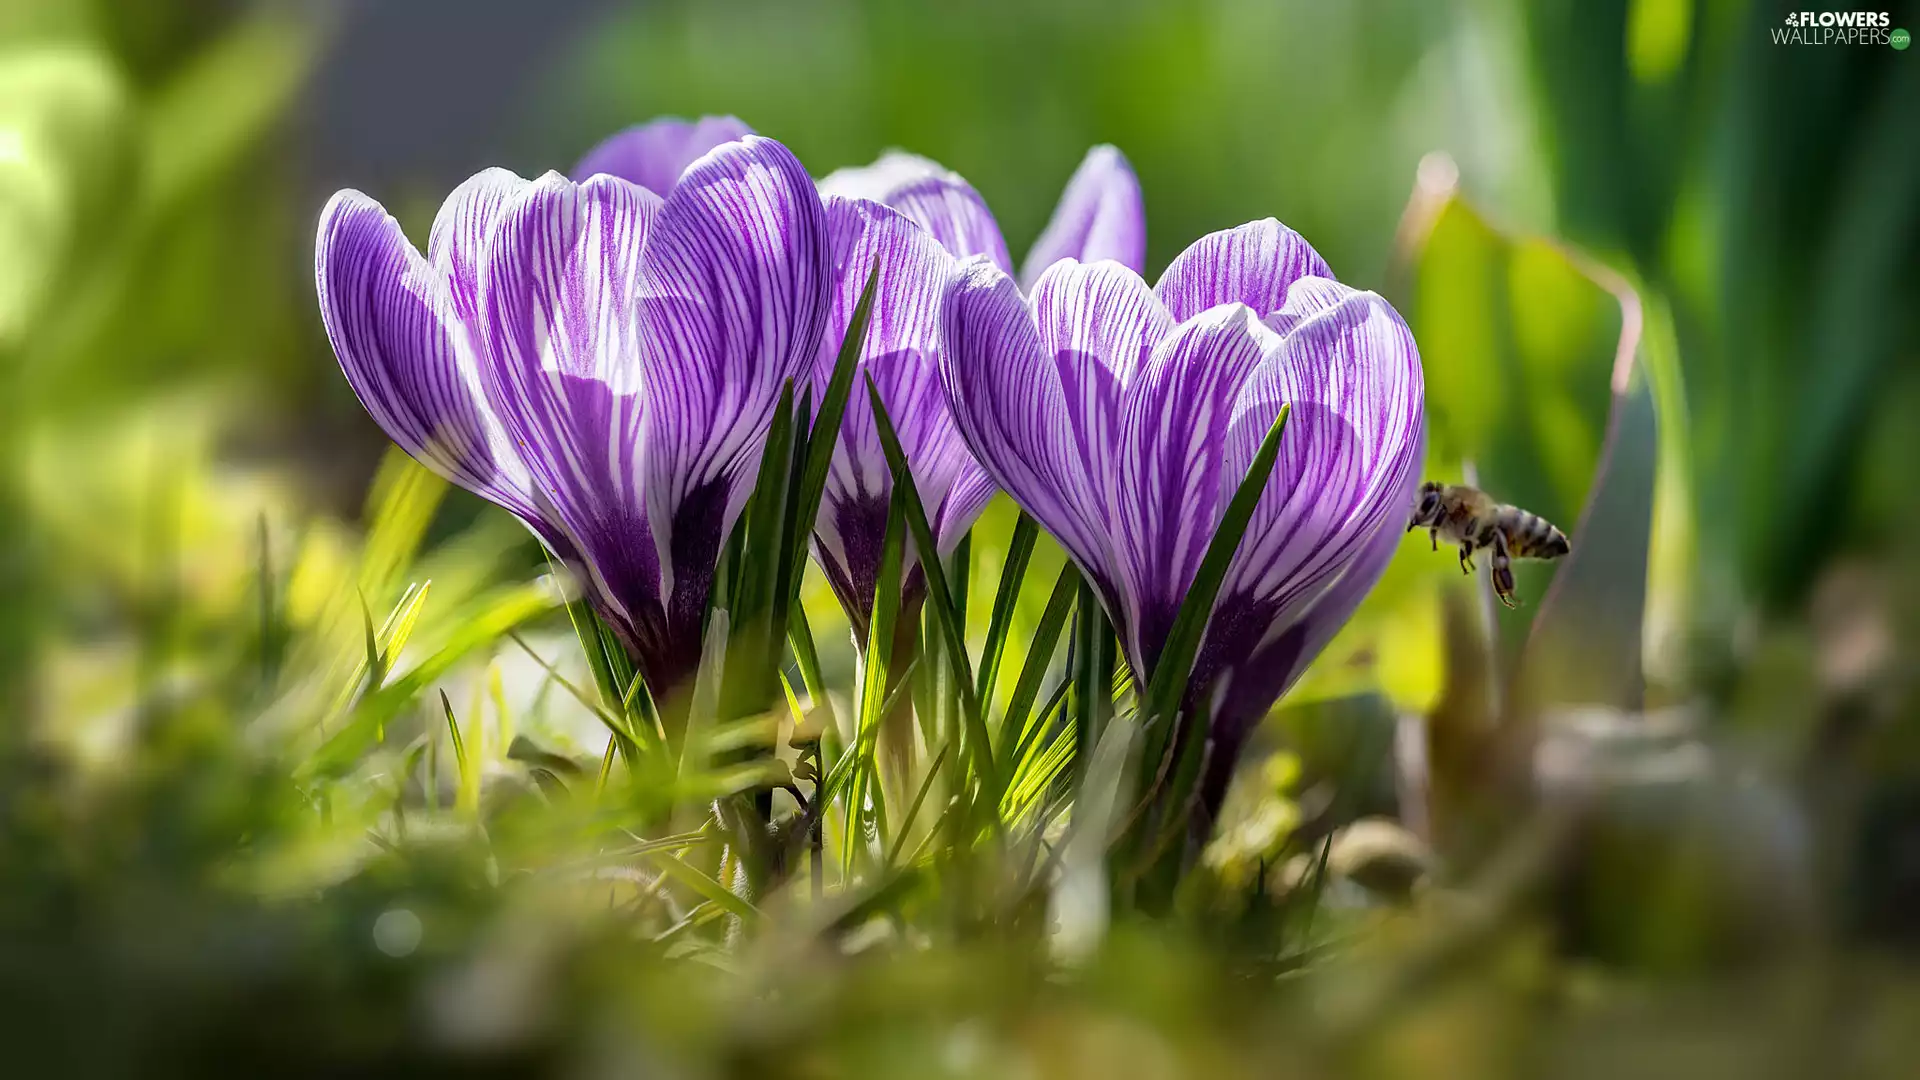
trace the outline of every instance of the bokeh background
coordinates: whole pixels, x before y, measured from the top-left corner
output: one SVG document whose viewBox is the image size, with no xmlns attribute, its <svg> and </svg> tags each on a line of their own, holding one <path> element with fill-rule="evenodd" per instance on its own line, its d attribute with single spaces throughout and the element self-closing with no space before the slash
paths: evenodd
<svg viewBox="0 0 1920 1080">
<path fill-rule="evenodd" d="M 1777 44 L 1790 4 L 1731 0 L 1107 0 L 1101 3 L 724 0 L 0 0 L 0 966 L 0 1055 L 100 1072 L 244 1066 L 292 1054 L 314 1067 L 654 1068 L 691 1076 L 939 1069 L 957 1075 L 1337 1075 L 1904 1075 L 1920 1015 L 1908 954 L 1920 935 L 1920 745 L 1913 660 L 1920 655 L 1920 366 L 1907 325 L 1920 305 L 1920 54 L 1885 44 Z M 488 709 L 489 754 L 505 761 L 518 723 L 555 753 L 598 754 L 594 725 L 529 653 L 581 678 L 565 619 L 533 589 L 541 554 L 500 514 L 397 463 L 339 375 L 314 309 L 312 230 L 327 195 L 350 185 L 381 199 L 420 241 L 444 193 L 483 166 L 565 171 L 602 136 L 653 116 L 727 113 L 787 143 L 818 177 L 901 146 L 969 177 L 1022 253 L 1089 145 L 1119 145 L 1146 191 L 1149 277 L 1199 234 L 1274 215 L 1305 234 L 1345 281 L 1384 292 L 1410 319 L 1427 368 L 1434 477 L 1469 478 L 1572 529 L 1582 555 L 1521 576 L 1527 608 L 1497 615 L 1416 535 L 1352 625 L 1277 712 L 1264 746 L 1301 764 L 1292 804 L 1308 837 L 1391 817 L 1449 885 L 1410 910 L 1357 887 L 1292 966 L 1344 957 L 1318 981 L 1239 967 L 1234 937 L 1127 932 L 1066 989 L 988 927 L 952 955 L 938 947 L 824 973 L 785 953 L 663 958 L 603 928 L 572 935 L 512 907 L 471 853 L 368 861 L 311 783 L 288 780 L 291 719 L 357 659 L 364 603 L 429 659 L 410 690 Z M 1600 791 L 1571 822 L 1499 801 L 1512 741 L 1475 725 L 1525 701 L 1533 786 Z M 368 931 L 405 897 L 429 917 L 425 948 L 390 949 Z M 997 505 L 974 542 L 984 576 L 1004 551 L 1012 511 Z M 808 587 L 820 638 L 843 640 L 824 587 Z"/>
</svg>

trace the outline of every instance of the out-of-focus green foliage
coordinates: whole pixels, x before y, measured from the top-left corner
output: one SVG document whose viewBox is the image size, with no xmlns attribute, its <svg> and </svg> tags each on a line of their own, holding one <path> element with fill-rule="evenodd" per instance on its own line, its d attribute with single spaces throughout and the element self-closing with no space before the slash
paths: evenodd
<svg viewBox="0 0 1920 1080">
<path fill-rule="evenodd" d="M 659 114 L 732 112 L 792 145 L 818 175 L 899 144 L 961 170 L 984 191 L 1020 254 L 1089 143 L 1116 142 L 1142 175 L 1156 269 L 1200 233 L 1272 214 L 1305 232 L 1347 281 L 1380 289 L 1408 316 L 1426 360 L 1431 476 L 1467 477 L 1574 534 L 1569 560 L 1522 568 L 1516 613 L 1413 533 L 1353 621 L 1279 710 L 1161 919 L 1142 918 L 1109 887 L 1107 839 L 1136 825 L 1133 673 L 1115 669 L 1057 544 L 1039 535 L 1017 582 L 1016 509 L 998 499 L 943 575 L 946 599 L 893 613 L 909 648 L 869 667 L 819 575 L 803 578 L 778 680 L 703 683 L 690 750 L 646 752 L 659 706 L 580 646 L 565 586 L 515 524 L 388 452 L 323 355 L 309 278 L 313 213 L 290 118 L 330 40 L 297 6 L 168 0 L 17 0 L 0 6 L 0 720 L 0 1032 L 22 1075 L 283 1070 L 724 1075 L 1742 1076 L 1835 1069 L 1903 1076 L 1915 1052 L 1911 862 L 1920 767 L 1909 659 L 1920 645 L 1920 533 L 1908 470 L 1920 398 L 1898 317 L 1913 307 L 1920 150 L 1904 133 L 1920 62 L 1887 47 L 1775 47 L 1772 6 L 1704 0 L 1071 3 L 938 6 L 882 0 L 616 4 L 537 67 L 501 142 L 555 168 L 613 129 Z M 765 561 L 736 562 L 709 656 L 751 666 L 759 616 L 776 606 Z M 763 880 L 744 871 L 741 817 L 748 808 L 776 827 Z M 475 78 L 454 46 L 410 60 L 454 83 Z M 418 236 L 429 216 L 407 191 L 385 194 Z M 996 650 L 977 716 L 959 704 Z M 779 532 L 774 499 L 753 540 Z"/>
<path fill-rule="evenodd" d="M 1883 47 L 1792 47 L 1771 40 L 1784 14 L 1774 6 L 1659 0 L 1551 1 L 1521 5 L 1562 228 L 1577 241 L 1629 258 L 1636 272 L 1672 304 L 1688 398 L 1703 541 L 1712 556 L 1699 565 L 1708 639 L 1724 639 L 1744 604 L 1790 605 L 1805 597 L 1835 533 L 1877 528 L 1857 504 L 1858 478 L 1890 465 L 1866 456 L 1864 437 L 1876 412 L 1903 407 L 1883 391 L 1897 365 L 1913 357 L 1894 313 L 1911 309 L 1920 291 L 1911 253 L 1920 231 L 1920 148 L 1903 130 L 1920 90 L 1920 69 L 1905 52 Z"/>
<path fill-rule="evenodd" d="M 59 51 L 19 50 L 0 57 L 0 251 L 7 253 L 0 260 L 0 349 L 11 352 L 42 314 L 52 293 L 68 280 L 76 254 L 112 235 L 117 220 L 124 212 L 123 193 L 131 178 L 132 152 L 128 101 L 115 69 L 100 55 L 75 48 Z"/>
</svg>

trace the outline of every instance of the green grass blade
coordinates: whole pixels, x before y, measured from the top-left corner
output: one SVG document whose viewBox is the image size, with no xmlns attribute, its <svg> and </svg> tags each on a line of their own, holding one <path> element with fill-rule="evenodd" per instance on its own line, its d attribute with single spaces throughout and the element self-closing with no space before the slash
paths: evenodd
<svg viewBox="0 0 1920 1080">
<path fill-rule="evenodd" d="M 688 887 L 704 899 L 713 903 L 745 922 L 757 922 L 764 914 L 745 898 L 738 895 L 711 876 L 664 849 L 655 849 L 644 854 L 666 874 Z"/>
<path fill-rule="evenodd" d="M 1117 637 L 1092 585 L 1084 580 L 1079 590 L 1073 639 L 1070 701 L 1073 723 L 1079 739 L 1076 756 L 1082 776 L 1092 761 L 1093 751 L 1103 736 L 1113 710 L 1113 688 L 1116 677 Z"/>
<path fill-rule="evenodd" d="M 864 650 L 856 743 L 845 803 L 845 830 L 842 842 L 843 874 L 851 878 L 857 837 L 864 816 L 861 811 L 870 795 L 877 799 L 878 791 L 872 791 L 877 734 L 885 718 L 893 650 L 886 644 L 892 641 L 899 611 L 905 544 L 905 497 L 897 486 L 890 500 L 881 561 L 869 625 L 868 643 L 881 643 Z"/>
<path fill-rule="evenodd" d="M 807 541 L 823 494 L 828 474 L 870 324 L 878 271 L 877 264 L 863 288 L 843 341 L 807 441 L 805 463 L 802 473 L 799 505 L 801 526 L 792 539 L 792 556 L 797 567 L 804 558 Z M 789 584 L 789 603 L 797 594 L 800 576 L 797 572 Z"/>
<path fill-rule="evenodd" d="M 882 447 L 894 480 L 895 490 L 905 497 L 907 517 L 927 583 L 927 604 L 939 631 L 966 728 L 966 744 L 975 771 L 989 797 L 988 806 L 997 804 L 1000 788 L 997 768 L 965 648 L 963 615 L 956 610 L 933 533 L 900 443 L 876 384 L 868 377 L 867 386 Z"/>
<path fill-rule="evenodd" d="M 790 607 L 787 628 L 787 637 L 803 684 L 813 707 L 824 707 L 828 705 L 826 686 L 813 633 L 803 605 L 796 604 Z"/>
<path fill-rule="evenodd" d="M 1032 766 L 1034 756 L 1055 716 L 1062 710 L 1074 681 L 1070 679 L 1062 679 L 1048 699 L 1034 716 L 1023 733 L 1010 758 L 1009 786 L 1017 785 Z"/>
<path fill-rule="evenodd" d="M 888 851 L 886 862 L 889 867 L 897 865 L 904 845 L 947 756 L 951 750 L 952 744 L 951 740 L 944 743 L 929 763 L 924 777 L 904 816 L 895 829 L 893 842 Z"/>
<path fill-rule="evenodd" d="M 999 667 L 1032 554 L 1038 538 L 1038 523 L 1023 510 L 1017 518 L 996 592 L 986 640 L 982 651 L 977 679 L 976 694 L 983 704 L 991 702 Z"/>
<path fill-rule="evenodd" d="M 635 738 L 615 714 L 591 695 L 568 679 L 550 662 L 540 655 L 517 633 L 509 632 L 506 636 L 542 668 L 553 682 L 565 690 L 592 713 L 612 734 L 616 741 L 634 742 Z M 637 746 L 629 749 L 637 751 Z"/>
<path fill-rule="evenodd" d="M 1146 743 L 1139 765 L 1148 779 L 1156 775 L 1173 739 L 1174 717 L 1182 698 L 1219 590 L 1277 460 L 1281 439 L 1290 411 L 1290 404 L 1283 404 L 1230 502 L 1181 605 L 1165 645 L 1147 678 L 1139 715 Z M 1206 717 L 1196 716 L 1195 740 L 1204 742 Z"/>
<path fill-rule="evenodd" d="M 1061 571 L 1031 642 L 1013 695 L 1001 724 L 1002 739 L 1006 752 L 1003 771 L 1017 762 L 1034 735 L 1038 723 L 1031 716 L 1031 710 L 1052 663 L 1053 654 L 1079 592 L 1081 576 L 1073 563 L 1068 562 Z"/>
</svg>

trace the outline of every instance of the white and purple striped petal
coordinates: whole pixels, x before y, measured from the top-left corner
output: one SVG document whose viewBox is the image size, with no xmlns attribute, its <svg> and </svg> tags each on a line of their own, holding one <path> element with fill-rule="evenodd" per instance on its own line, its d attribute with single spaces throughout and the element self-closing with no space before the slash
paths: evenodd
<svg viewBox="0 0 1920 1080">
<path fill-rule="evenodd" d="M 791 379 L 798 390 L 809 380 L 827 319 L 832 278 L 824 209 L 808 174 L 784 145 L 750 135 L 718 147 L 689 168 L 667 198 L 654 227 L 638 289 L 639 342 L 646 413 L 643 484 L 649 521 L 666 559 L 674 618 L 699 618 L 719 552 L 755 483 L 763 443 L 783 385 Z"/>
<path fill-rule="evenodd" d="M 948 286 L 943 314 L 943 376 L 952 413 L 970 449 L 992 478 L 1056 537 L 1116 606 L 1125 580 L 1119 570 L 1111 517 L 1118 486 L 1117 457 L 1123 387 L 1171 328 L 1171 322 L 1139 277 L 1117 264 L 1061 262 L 1040 278 L 1030 305 L 1010 278 L 982 259 L 964 262 Z"/>
<path fill-rule="evenodd" d="M 1012 273 L 1012 262 L 998 224 L 981 196 L 963 177 L 926 158 L 896 150 L 887 152 L 871 166 L 842 168 L 819 182 L 822 197 L 870 200 L 896 209 L 928 232 L 957 259 L 983 254 L 1006 272 Z"/>
<path fill-rule="evenodd" d="M 1092 147 L 1070 179 L 1049 223 L 1030 251 L 1020 277 L 1024 287 L 1031 288 L 1051 265 L 1065 258 L 1089 262 L 1111 259 L 1138 273 L 1144 272 L 1146 241 L 1144 206 L 1140 186 L 1124 155 L 1112 145 Z"/>
<path fill-rule="evenodd" d="M 482 396 L 469 331 L 449 279 L 416 251 L 384 208 L 357 191 L 344 191 L 333 197 L 321 215 L 316 244 L 316 283 L 323 324 L 350 385 L 381 428 L 405 451 L 439 475 L 529 520 L 536 518 L 530 481 Z"/>
<path fill-rule="evenodd" d="M 1266 355 L 1270 341 L 1246 306 L 1228 303 L 1185 322 L 1157 347 L 1149 361 L 1126 387 L 1118 458 L 1117 508 L 1127 611 L 1122 623 L 1132 636 L 1129 653 L 1153 664 L 1210 543 L 1213 531 L 1248 464 L 1229 459 L 1228 443 L 1218 436 L 1231 422 L 1241 390 Z"/>
<path fill-rule="evenodd" d="M 1261 315 L 1281 310 L 1293 282 L 1304 277 L 1333 278 L 1330 269 L 1303 237 L 1271 217 L 1201 237 L 1171 262 L 1154 288 L 1158 296 L 1177 319 L 1185 320 L 1222 303 L 1242 303 Z"/>
<path fill-rule="evenodd" d="M 694 122 L 678 118 L 661 118 L 626 129 L 602 141 L 589 151 L 571 173 L 580 183 L 599 173 L 618 177 L 666 197 L 688 167 L 717 146 L 745 138 L 753 132 L 746 124 L 732 116 L 706 116 Z"/>
<path fill-rule="evenodd" d="M 872 314 L 861 364 L 862 376 L 871 376 L 885 405 L 944 554 L 965 533 L 995 490 L 962 442 L 947 408 L 938 365 L 941 295 L 955 260 L 933 236 L 902 213 L 875 202 L 830 196 L 826 201 L 836 283 L 832 314 L 815 367 L 816 388 L 823 390 L 867 278 L 877 270 Z M 834 455 L 816 528 L 817 557 L 857 630 L 865 627 L 879 571 L 892 482 L 862 377 L 857 377 Z"/>
<path fill-rule="evenodd" d="M 553 172 L 528 185 L 499 210 L 486 243 L 478 291 L 484 379 L 488 397 L 534 479 L 541 517 L 560 530 L 576 549 L 603 611 L 643 655 L 660 656 L 671 636 L 662 619 L 661 563 L 641 495 L 642 369 L 633 303 L 648 233 L 660 215 L 661 200 L 646 189 L 604 174 L 578 185 Z M 665 669 L 647 672 L 664 680 Z"/>
</svg>

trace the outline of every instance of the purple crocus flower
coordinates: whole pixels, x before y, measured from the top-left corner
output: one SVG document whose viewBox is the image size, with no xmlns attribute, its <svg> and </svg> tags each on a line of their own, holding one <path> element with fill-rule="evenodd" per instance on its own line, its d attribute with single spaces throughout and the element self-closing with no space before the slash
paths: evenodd
<svg viewBox="0 0 1920 1080">
<path fill-rule="evenodd" d="M 1202 238 L 1173 261 L 1155 288 L 1118 262 L 1058 262 L 1041 275 L 1028 298 L 989 258 L 969 259 L 950 280 L 943 315 L 943 376 L 957 427 L 994 480 L 1056 537 L 1093 583 L 1136 671 L 1151 671 L 1225 508 L 1283 403 L 1293 406 L 1275 469 L 1220 591 L 1191 683 L 1214 713 L 1204 792 L 1207 810 L 1216 810 L 1240 747 L 1253 726 L 1339 628 L 1378 578 L 1398 541 L 1424 449 L 1424 389 L 1418 353 L 1406 324 L 1381 297 L 1341 285 L 1301 236 L 1269 219 Z"/>
<path fill-rule="evenodd" d="M 553 172 L 531 182 L 500 169 L 483 172 L 456 189 L 442 208 L 422 258 L 379 204 L 355 191 L 340 192 L 328 205 L 319 225 L 315 271 L 323 319 L 348 381 L 393 441 L 434 471 L 511 511 L 580 576 L 594 605 L 618 632 L 656 696 L 675 690 L 698 664 L 703 613 L 720 550 L 755 481 L 762 442 L 783 382 L 807 378 L 818 350 L 831 286 L 825 211 L 807 173 L 785 146 L 749 135 L 702 152 L 683 139 L 647 175 L 664 193 L 606 174 L 575 183 Z"/>
<path fill-rule="evenodd" d="M 894 150 L 870 166 L 838 170 L 820 183 L 827 202 L 838 291 L 816 374 L 823 385 L 866 278 L 877 267 L 875 302 L 862 367 L 876 381 L 945 556 L 965 534 L 997 489 L 964 445 L 949 413 L 939 378 L 939 299 L 958 257 L 982 255 L 1010 274 L 1012 264 L 996 221 L 978 193 L 962 177 L 926 159 Z M 816 556 L 857 631 L 864 634 L 878 573 L 892 483 L 867 396 L 857 388 L 848 409 L 816 528 Z M 1079 168 L 1027 265 L 1042 268 L 1061 258 L 1118 258 L 1138 269 L 1144 258 L 1144 228 L 1138 183 L 1118 150 L 1098 146 Z M 909 552 L 907 591 L 910 605 L 924 584 Z"/>
</svg>

